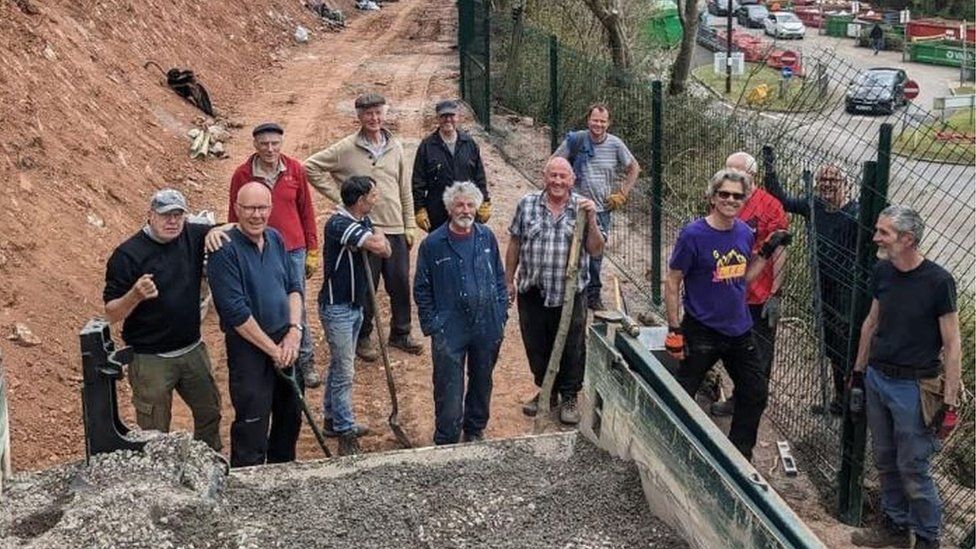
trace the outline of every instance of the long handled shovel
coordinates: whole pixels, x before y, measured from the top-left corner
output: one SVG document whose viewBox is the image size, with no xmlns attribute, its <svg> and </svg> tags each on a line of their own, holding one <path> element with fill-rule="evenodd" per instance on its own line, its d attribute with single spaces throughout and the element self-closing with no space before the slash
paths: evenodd
<svg viewBox="0 0 976 549">
<path fill-rule="evenodd" d="M 306 402 L 296 379 L 294 375 L 289 376 L 284 373 L 282 369 L 274 367 L 276 374 L 287 382 L 293 389 L 301 405 L 304 414 L 319 444 L 327 458 L 331 458 L 332 455 L 326 444 L 325 438 L 317 425 L 310 409 Z"/>
<path fill-rule="evenodd" d="M 366 275 L 368 292 L 378 339 L 391 401 L 391 413 L 387 421 L 398 442 L 405 448 L 412 448 L 412 444 L 398 421 L 398 402 L 395 385 L 384 332 L 370 265 L 367 250 L 362 250 L 362 258 Z"/>
<path fill-rule="evenodd" d="M 560 365 L 571 321 L 579 273 L 579 260 L 581 243 L 586 221 L 581 209 L 577 209 L 576 223 L 571 243 L 566 271 L 566 277 L 564 297 L 558 328 L 541 389 L 538 404 L 538 411 L 534 424 L 534 433 L 540 433 L 545 430 L 547 423 L 551 423 L 550 412 L 550 401 L 554 384 Z"/>
</svg>

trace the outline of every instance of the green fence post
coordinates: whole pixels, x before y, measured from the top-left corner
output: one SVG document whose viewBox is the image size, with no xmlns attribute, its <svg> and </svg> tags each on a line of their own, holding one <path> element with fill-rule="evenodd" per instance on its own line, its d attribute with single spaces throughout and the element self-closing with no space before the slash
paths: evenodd
<svg viewBox="0 0 976 549">
<path fill-rule="evenodd" d="M 560 137 L 559 118 L 558 77 L 558 41 L 556 35 L 550 35 L 549 40 L 549 72 L 550 88 L 549 92 L 550 112 L 550 118 L 549 122 L 551 130 L 550 138 L 551 152 L 555 152 L 559 144 Z"/>
<path fill-rule="evenodd" d="M 467 44 L 470 35 L 471 17 L 472 11 L 470 7 L 471 0 L 458 0 L 458 41 L 459 63 L 459 83 L 460 89 L 459 96 L 470 104 L 470 98 L 467 93 L 467 72 L 466 68 Z"/>
<path fill-rule="evenodd" d="M 659 79 L 651 83 L 652 98 L 651 113 L 651 161 L 650 165 L 652 189 L 651 198 L 652 205 L 651 210 L 651 289 L 653 305 L 659 309 L 662 307 L 662 216 L 663 191 L 662 172 L 662 142 L 663 124 L 662 107 L 663 100 L 662 83 Z"/>
<path fill-rule="evenodd" d="M 890 173 L 892 143 L 893 125 L 890 123 L 884 123 L 880 126 L 877 159 L 877 172 L 876 176 L 877 186 L 877 192 L 876 196 L 881 197 L 886 200 Z M 883 205 L 877 210 L 880 211 L 884 207 Z"/>
<path fill-rule="evenodd" d="M 484 50 L 485 54 L 484 63 L 484 88 L 483 93 L 484 117 L 483 123 L 486 133 L 490 133 L 491 129 L 491 69 L 490 65 L 491 53 L 491 11 L 489 2 L 483 2 L 484 10 Z"/>
</svg>

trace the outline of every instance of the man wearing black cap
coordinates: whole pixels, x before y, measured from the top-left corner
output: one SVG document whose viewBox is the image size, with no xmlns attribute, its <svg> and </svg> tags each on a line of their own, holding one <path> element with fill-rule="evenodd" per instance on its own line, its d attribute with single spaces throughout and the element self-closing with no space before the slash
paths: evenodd
<svg viewBox="0 0 976 549">
<path fill-rule="evenodd" d="M 456 182 L 472 181 L 485 197 L 476 215 L 478 223 L 486 223 L 492 213 L 484 169 L 478 145 L 467 132 L 460 131 L 457 127 L 459 119 L 459 106 L 455 100 L 445 100 L 436 104 L 435 110 L 438 120 L 438 129 L 423 139 L 418 148 L 412 174 L 412 186 L 416 224 L 429 233 L 449 220 L 448 213 L 442 199 L 445 189 Z"/>
<path fill-rule="evenodd" d="M 231 180 L 228 219 L 232 222 L 238 222 L 235 206 L 239 189 L 249 182 L 256 181 L 263 183 L 271 190 L 274 207 L 267 224 L 278 231 L 283 238 L 291 262 L 291 266 L 300 282 L 302 293 L 305 294 L 305 280 L 313 275 L 319 265 L 319 253 L 313 203 L 304 168 L 299 160 L 281 154 L 284 129 L 276 123 L 262 123 L 254 128 L 252 132 L 255 153 L 236 169 Z M 296 365 L 307 387 L 318 387 L 322 380 L 315 369 L 313 344 L 307 325 L 307 315 L 303 306 L 302 322 L 303 330 L 299 357 Z"/>
<path fill-rule="evenodd" d="M 310 184 L 336 204 L 342 204 L 339 187 L 352 176 L 370 176 L 375 182 L 380 196 L 370 215 L 373 225 L 385 234 L 390 243 L 392 254 L 389 258 L 370 257 L 375 286 L 381 274 L 391 302 L 392 318 L 389 340 L 390 345 L 413 354 L 420 354 L 424 348 L 411 335 L 411 309 L 409 277 L 409 251 L 417 234 L 412 193 L 402 145 L 390 131 L 383 127 L 387 109 L 386 100 L 381 94 L 367 93 L 358 97 L 355 102 L 357 116 L 361 126 L 359 130 L 306 159 L 304 163 Z M 356 353 L 362 359 L 372 361 L 378 359 L 378 351 L 369 339 L 372 329 L 373 310 L 367 306 L 364 310 L 363 324 L 358 339 Z"/>
<path fill-rule="evenodd" d="M 175 388 L 191 410 L 194 421 L 194 437 L 219 451 L 221 447 L 219 432 L 220 418 L 220 399 L 214 381 L 207 349 L 200 332 L 200 295 L 204 258 L 205 238 L 211 226 L 186 222 L 187 204 L 183 194 L 173 189 L 164 189 L 155 193 L 151 200 L 147 221 L 141 230 L 120 245 L 108 260 L 103 295 L 106 319 L 113 323 L 123 322 L 123 340 L 135 349 L 135 358 L 130 365 L 129 376 L 137 423 L 143 429 L 167 432 L 170 428 L 172 393 Z M 228 229 L 230 225 L 212 230 Z"/>
</svg>

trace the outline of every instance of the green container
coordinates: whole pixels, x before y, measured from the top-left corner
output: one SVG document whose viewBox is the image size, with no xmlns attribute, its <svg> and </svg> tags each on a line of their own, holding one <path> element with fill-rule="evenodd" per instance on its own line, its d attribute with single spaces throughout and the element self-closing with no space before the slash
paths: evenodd
<svg viewBox="0 0 976 549">
<path fill-rule="evenodd" d="M 657 3 L 655 12 L 645 21 L 643 35 L 648 43 L 658 46 L 671 47 L 680 43 L 682 35 L 682 28 L 676 6 L 671 0 L 665 0 Z"/>
<path fill-rule="evenodd" d="M 915 42 L 909 45 L 909 54 L 912 61 L 929 64 L 957 67 L 961 67 L 964 54 L 964 49 L 961 42 L 940 40 L 936 41 Z M 965 50 L 966 66 L 971 68 L 976 62 L 976 54 L 972 45 L 967 45 Z"/>
<path fill-rule="evenodd" d="M 826 18 L 826 33 L 828 36 L 841 37 L 847 37 L 847 30 L 848 24 L 852 23 L 855 18 L 851 15 L 828 15 Z"/>
</svg>

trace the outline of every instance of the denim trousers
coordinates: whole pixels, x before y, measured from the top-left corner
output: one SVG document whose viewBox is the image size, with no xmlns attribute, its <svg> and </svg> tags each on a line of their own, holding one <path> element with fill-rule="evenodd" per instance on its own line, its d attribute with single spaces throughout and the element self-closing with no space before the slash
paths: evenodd
<svg viewBox="0 0 976 549">
<path fill-rule="evenodd" d="M 498 356 L 501 340 L 490 341 L 464 326 L 449 326 L 443 331 L 432 335 L 433 383 L 434 388 L 435 422 L 434 442 L 439 445 L 457 443 L 462 431 L 470 436 L 480 436 L 488 423 L 492 388 L 492 373 Z M 467 383 L 465 388 L 465 373 L 467 373 Z"/>
<path fill-rule="evenodd" d="M 588 297 L 594 299 L 599 297 L 602 289 L 602 283 L 600 275 L 602 267 L 603 255 L 598 256 L 591 256 L 589 263 L 589 281 L 586 289 Z M 603 232 L 609 236 L 611 224 L 611 211 L 606 211 L 597 212 L 597 222 Z"/>
<path fill-rule="evenodd" d="M 314 365 L 314 350 L 308 325 L 305 302 L 306 288 L 305 268 L 306 254 L 306 249 L 300 248 L 288 252 L 294 274 L 300 282 L 302 294 L 302 324 L 304 328 L 301 338 L 298 361 L 295 366 L 301 366 L 295 369 L 300 372 L 304 371 L 304 367 Z"/>
<path fill-rule="evenodd" d="M 874 368 L 869 367 L 865 378 L 867 422 L 872 436 L 874 462 L 880 480 L 882 509 L 892 524 L 901 527 L 911 527 L 918 536 L 931 540 L 938 540 L 942 514 L 942 504 L 930 471 L 930 459 L 938 448 L 938 440 L 925 425 L 922 414 L 918 380 L 892 378 Z"/>
<path fill-rule="evenodd" d="M 362 307 L 347 303 L 334 305 L 320 304 L 320 318 L 330 350 L 331 357 L 327 375 L 323 401 L 324 418 L 332 420 L 333 429 L 340 434 L 353 428 L 355 423 L 352 407 L 352 394 L 356 343 L 363 321 L 363 311 Z"/>
</svg>

